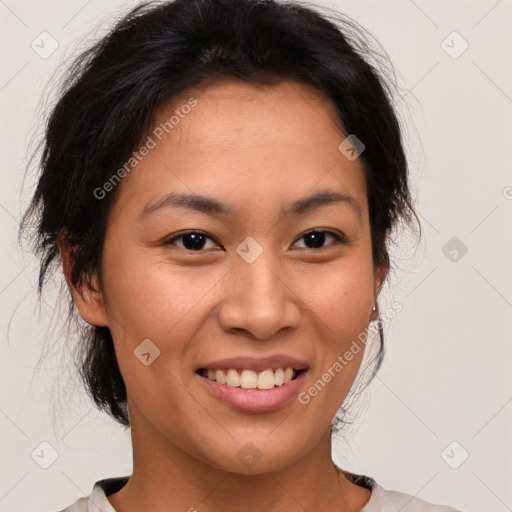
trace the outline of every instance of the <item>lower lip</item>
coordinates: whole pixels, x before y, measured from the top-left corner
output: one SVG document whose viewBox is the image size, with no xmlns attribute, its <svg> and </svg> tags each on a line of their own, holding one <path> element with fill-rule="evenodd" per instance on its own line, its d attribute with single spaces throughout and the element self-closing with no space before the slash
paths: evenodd
<svg viewBox="0 0 512 512">
<path fill-rule="evenodd" d="M 275 410 L 281 407 L 291 400 L 298 392 L 304 381 L 307 370 L 300 373 L 296 378 L 285 384 L 267 390 L 251 389 L 245 390 L 239 387 L 231 387 L 227 385 L 221 384 L 206 377 L 196 374 L 209 391 L 229 405 L 242 411 L 251 412 L 266 412 Z"/>
</svg>

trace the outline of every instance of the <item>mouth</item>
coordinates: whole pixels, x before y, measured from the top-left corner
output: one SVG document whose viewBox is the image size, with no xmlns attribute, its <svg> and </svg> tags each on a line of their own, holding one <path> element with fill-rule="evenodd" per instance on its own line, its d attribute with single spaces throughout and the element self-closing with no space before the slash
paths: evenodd
<svg viewBox="0 0 512 512">
<path fill-rule="evenodd" d="M 285 385 L 296 379 L 308 369 L 304 368 L 293 368 L 289 367 L 268 368 L 259 372 L 250 369 L 236 368 L 199 368 L 195 373 L 204 378 L 232 388 L 238 388 L 244 390 L 251 391 L 266 390 Z"/>
<path fill-rule="evenodd" d="M 195 372 L 200 384 L 209 395 L 231 407 L 245 413 L 267 413 L 278 410 L 287 404 L 291 403 L 296 396 L 306 385 L 306 377 L 308 373 L 308 368 L 294 368 L 293 367 L 268 368 L 258 372 L 254 370 L 238 368 L 220 368 L 214 369 L 200 368 Z"/>
</svg>

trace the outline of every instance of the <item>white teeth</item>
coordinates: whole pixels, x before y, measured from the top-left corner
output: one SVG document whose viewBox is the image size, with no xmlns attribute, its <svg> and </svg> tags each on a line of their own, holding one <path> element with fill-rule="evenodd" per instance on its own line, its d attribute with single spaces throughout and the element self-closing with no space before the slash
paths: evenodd
<svg viewBox="0 0 512 512">
<path fill-rule="evenodd" d="M 235 369 L 228 369 L 227 371 L 220 369 L 209 369 L 203 372 L 203 376 L 207 376 L 208 379 L 216 381 L 220 384 L 224 384 L 233 387 L 240 387 L 243 389 L 259 389 L 264 390 L 271 389 L 275 386 L 280 386 L 291 381 L 296 372 L 293 368 L 289 367 L 279 368 L 274 370 L 268 369 L 258 373 L 252 370 L 245 369 L 240 373 Z"/>
<path fill-rule="evenodd" d="M 239 373 L 234 369 L 229 369 L 227 373 L 226 382 L 227 385 L 231 387 L 239 387 L 240 385 L 241 379 Z"/>
<path fill-rule="evenodd" d="M 253 389 L 258 387 L 258 374 L 251 370 L 247 370 L 247 369 L 242 371 L 241 376 L 241 387 L 245 389 Z"/>
<path fill-rule="evenodd" d="M 284 382 L 284 372 L 282 368 L 278 368 L 274 373 L 274 377 L 275 381 L 274 384 L 277 386 L 279 386 L 283 384 Z"/>
<path fill-rule="evenodd" d="M 274 378 L 274 372 L 270 369 L 266 370 L 263 370 L 265 371 L 259 373 L 258 378 L 258 389 L 272 389 L 274 386 L 275 379 Z"/>
<path fill-rule="evenodd" d="M 223 370 L 216 370 L 215 373 L 215 380 L 221 384 L 225 384 L 226 382 L 226 376 Z"/>
<path fill-rule="evenodd" d="M 285 384 L 291 381 L 293 377 L 294 371 L 292 368 L 288 367 L 284 370 L 284 382 Z"/>
</svg>

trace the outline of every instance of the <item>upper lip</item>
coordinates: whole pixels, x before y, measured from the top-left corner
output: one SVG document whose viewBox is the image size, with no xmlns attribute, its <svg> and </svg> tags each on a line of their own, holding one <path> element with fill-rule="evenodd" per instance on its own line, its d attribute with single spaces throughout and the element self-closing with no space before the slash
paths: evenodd
<svg viewBox="0 0 512 512">
<path fill-rule="evenodd" d="M 308 369 L 308 364 L 305 362 L 296 358 L 285 355 L 274 355 L 261 358 L 246 356 L 222 359 L 209 362 L 200 365 L 196 370 L 203 369 L 249 369 L 257 372 L 261 372 L 267 369 L 273 369 L 291 367 L 297 370 Z"/>
</svg>

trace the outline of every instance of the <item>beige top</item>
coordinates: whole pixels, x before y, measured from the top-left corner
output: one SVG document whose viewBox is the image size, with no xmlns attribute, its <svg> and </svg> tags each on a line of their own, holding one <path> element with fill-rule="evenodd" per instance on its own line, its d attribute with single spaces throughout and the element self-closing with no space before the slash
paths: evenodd
<svg viewBox="0 0 512 512">
<path fill-rule="evenodd" d="M 356 475 L 344 471 L 345 475 L 354 483 L 372 491 L 370 499 L 360 512 L 460 512 L 447 506 L 434 505 L 425 501 L 404 493 L 386 490 L 376 483 L 373 478 L 362 475 Z M 96 482 L 89 496 L 80 498 L 73 504 L 60 512 L 116 512 L 106 497 L 116 492 L 122 488 L 128 480 L 128 476 L 103 479 Z"/>
</svg>

